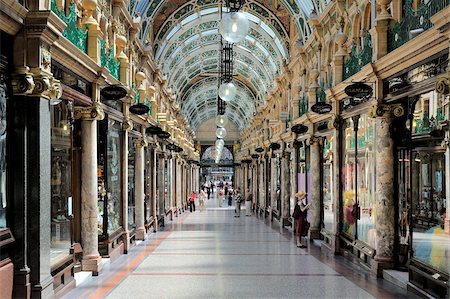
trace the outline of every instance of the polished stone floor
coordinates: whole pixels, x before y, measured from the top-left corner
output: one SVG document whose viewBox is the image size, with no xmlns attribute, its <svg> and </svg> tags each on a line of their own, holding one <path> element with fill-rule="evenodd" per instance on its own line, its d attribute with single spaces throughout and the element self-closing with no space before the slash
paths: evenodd
<svg viewBox="0 0 450 299">
<path fill-rule="evenodd" d="M 137 245 L 107 268 L 97 277 L 92 277 L 72 291 L 66 294 L 65 298 L 238 298 L 409 298 L 413 296 L 386 281 L 375 279 L 341 257 L 326 257 L 321 254 L 319 249 L 312 244 L 306 249 L 297 248 L 291 238 L 291 234 L 287 231 L 280 233 L 280 229 L 263 218 L 245 217 L 245 210 L 238 219 L 234 217 L 234 208 L 230 207 L 218 208 L 216 199 L 207 202 L 206 211 L 186 212 L 167 224 L 165 228 Z"/>
</svg>

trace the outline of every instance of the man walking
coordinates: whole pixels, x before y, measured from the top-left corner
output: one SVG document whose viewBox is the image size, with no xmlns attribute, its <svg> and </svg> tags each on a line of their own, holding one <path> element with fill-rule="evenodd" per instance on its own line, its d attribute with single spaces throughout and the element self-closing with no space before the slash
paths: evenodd
<svg viewBox="0 0 450 299">
<path fill-rule="evenodd" d="M 246 212 L 246 216 L 251 216 L 252 198 L 253 200 L 252 194 L 250 190 L 251 189 L 247 189 L 247 194 L 245 202 Z"/>
<path fill-rule="evenodd" d="M 235 192 L 235 216 L 233 217 L 240 217 L 240 213 L 241 207 L 242 196 L 238 187 Z"/>
</svg>

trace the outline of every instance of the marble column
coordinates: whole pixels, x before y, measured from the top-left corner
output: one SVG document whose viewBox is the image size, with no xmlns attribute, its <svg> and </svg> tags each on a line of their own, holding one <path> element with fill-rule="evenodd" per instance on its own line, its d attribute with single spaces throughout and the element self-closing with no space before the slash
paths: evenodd
<svg viewBox="0 0 450 299">
<path fill-rule="evenodd" d="M 152 184 L 151 199 L 151 213 L 153 217 L 154 220 L 153 229 L 154 232 L 158 231 L 157 216 L 157 200 L 158 196 L 157 191 L 157 162 L 158 164 L 157 157 L 156 144 L 152 144 L 152 148 L 151 153 L 152 153 L 151 164 L 151 173 L 152 175 L 151 180 Z"/>
<path fill-rule="evenodd" d="M 255 160 L 252 165 L 253 173 L 252 179 L 253 185 L 253 192 L 252 190 L 253 197 L 252 208 L 254 203 L 255 207 L 259 196 L 258 195 L 258 184 L 259 180 L 258 175 L 258 167 L 257 160 Z M 256 208 L 255 211 L 256 213 Z"/>
<path fill-rule="evenodd" d="M 279 227 L 282 227 L 288 223 L 288 219 L 290 216 L 289 206 L 290 200 L 291 187 L 289 163 L 290 153 L 284 151 L 282 155 L 281 166 L 281 185 L 282 183 L 281 190 L 281 217 L 280 221 L 282 225 Z"/>
<path fill-rule="evenodd" d="M 308 197 L 311 204 L 309 212 L 310 216 L 310 224 L 309 239 L 319 239 L 321 227 L 320 226 L 321 221 L 320 217 L 321 205 L 320 198 L 321 194 L 320 175 L 321 169 L 320 158 L 320 149 L 321 137 L 314 137 L 314 136 L 309 139 L 310 153 L 310 170 L 309 174 L 310 186 L 310 190 L 308 190 L 309 195 Z"/>
<path fill-rule="evenodd" d="M 271 189 L 270 198 L 270 220 L 273 221 L 273 210 L 275 209 L 277 196 L 276 195 L 277 177 L 276 160 L 277 158 L 275 154 L 273 153 L 271 158 L 270 159 L 271 167 L 271 171 L 270 176 L 271 174 L 270 183 L 270 191 Z"/>
<path fill-rule="evenodd" d="M 182 187 L 182 170 L 180 158 L 177 158 L 176 161 L 176 187 L 175 185 L 176 191 L 176 216 L 178 216 L 178 215 L 181 210 L 182 190 L 181 185 Z"/>
<path fill-rule="evenodd" d="M 98 251 L 98 213 L 97 209 L 98 199 L 97 172 L 97 120 L 103 119 L 104 115 L 98 103 L 96 106 L 84 108 L 76 108 L 75 113 L 75 117 L 80 116 L 81 120 L 81 135 L 82 151 L 81 168 L 82 172 L 81 183 L 81 235 L 83 251 L 82 268 L 83 271 L 92 271 L 94 275 L 97 275 L 101 269 L 101 258 Z M 98 118 L 90 118 L 94 109 L 98 111 Z"/>
<path fill-rule="evenodd" d="M 393 165 L 394 149 L 394 143 L 390 136 L 390 132 L 389 128 L 392 121 L 392 114 L 386 113 L 382 116 L 376 118 L 376 141 L 375 145 L 376 173 L 376 222 L 375 226 L 376 230 L 376 254 L 371 266 L 372 270 L 377 276 L 381 277 L 383 269 L 391 269 L 394 265 L 394 254 L 395 222 L 394 187 L 393 183 L 394 179 L 394 169 Z"/>
<path fill-rule="evenodd" d="M 128 163 L 128 150 L 129 146 L 128 141 L 128 132 L 132 127 L 131 121 L 127 118 L 125 118 L 122 125 L 123 146 L 122 149 L 121 158 L 122 168 L 121 166 L 122 176 L 123 180 L 121 185 L 122 201 L 122 226 L 124 230 L 122 237 L 124 241 L 124 253 L 127 254 L 130 246 L 130 242 L 128 224 Z"/>
<path fill-rule="evenodd" d="M 164 173 L 165 159 L 164 154 L 160 153 L 157 160 L 157 163 L 159 163 L 158 168 L 158 172 L 157 176 L 158 180 L 157 185 L 158 183 L 158 188 L 157 209 L 157 218 L 158 218 L 165 215 L 164 210 L 165 212 L 165 200 L 164 195 L 165 197 L 164 191 L 165 187 L 164 182 L 164 178 L 165 174 Z"/>
<path fill-rule="evenodd" d="M 136 239 L 139 240 L 143 240 L 146 238 L 145 219 L 145 215 L 144 211 L 145 207 L 144 200 L 145 202 L 145 189 L 144 191 L 145 177 L 144 171 L 145 165 L 145 148 L 147 144 L 145 137 L 141 137 L 136 140 L 135 159 L 135 205 Z"/>
</svg>

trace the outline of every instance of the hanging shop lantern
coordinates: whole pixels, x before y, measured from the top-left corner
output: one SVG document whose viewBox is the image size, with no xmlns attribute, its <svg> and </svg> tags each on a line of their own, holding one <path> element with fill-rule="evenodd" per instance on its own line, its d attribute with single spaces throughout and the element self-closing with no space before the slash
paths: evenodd
<svg viewBox="0 0 450 299">
<path fill-rule="evenodd" d="M 218 147 L 218 146 L 223 147 L 224 145 L 224 140 L 222 139 L 218 139 L 217 141 L 216 139 L 215 146 Z"/>
<path fill-rule="evenodd" d="M 249 29 L 249 21 L 244 13 L 238 12 L 231 12 L 229 13 L 225 13 L 223 16 L 219 26 L 219 31 L 223 38 L 227 41 L 231 43 L 236 43 L 241 41 L 247 36 Z"/>
</svg>

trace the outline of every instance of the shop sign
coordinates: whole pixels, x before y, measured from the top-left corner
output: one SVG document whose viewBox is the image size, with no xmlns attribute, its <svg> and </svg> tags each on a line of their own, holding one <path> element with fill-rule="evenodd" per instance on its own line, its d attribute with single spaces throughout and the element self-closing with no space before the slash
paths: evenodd
<svg viewBox="0 0 450 299">
<path fill-rule="evenodd" d="M 260 153 L 264 152 L 264 149 L 261 147 L 259 147 L 255 149 L 255 152 Z"/>
<path fill-rule="evenodd" d="M 162 132 L 162 129 L 160 127 L 151 125 L 151 126 L 146 129 L 146 133 L 149 135 L 154 135 L 160 132 Z"/>
<path fill-rule="evenodd" d="M 171 134 L 165 131 L 160 131 L 162 132 L 157 133 L 157 136 L 162 139 L 166 139 L 170 138 L 171 135 L 169 135 Z"/>
<path fill-rule="evenodd" d="M 269 147 L 274 151 L 280 149 L 281 147 L 282 146 L 278 143 L 271 143 Z"/>
<path fill-rule="evenodd" d="M 332 111 L 332 107 L 330 104 L 322 102 L 318 102 L 311 107 L 311 111 L 312 111 L 319 114 L 326 114 Z"/>
<path fill-rule="evenodd" d="M 129 110 L 131 114 L 132 113 L 138 115 L 142 115 L 148 113 L 150 109 L 147 105 L 140 103 L 130 106 Z"/>
<path fill-rule="evenodd" d="M 250 156 L 254 159 L 258 159 L 259 155 L 257 154 L 253 154 Z"/>
<path fill-rule="evenodd" d="M 127 91 L 126 90 L 123 86 L 117 84 L 115 85 L 111 85 L 106 87 L 101 90 L 101 94 L 105 99 L 110 100 L 118 100 L 126 96 L 127 95 Z"/>
<path fill-rule="evenodd" d="M 296 134 L 302 134 L 307 132 L 308 131 L 308 127 L 305 125 L 301 124 L 297 124 L 291 127 L 291 131 Z"/>
<path fill-rule="evenodd" d="M 372 87 L 366 84 L 362 83 L 355 83 L 348 86 L 344 89 L 344 91 L 348 96 L 358 98 L 366 98 L 371 96 L 373 92 L 373 91 Z"/>
</svg>

